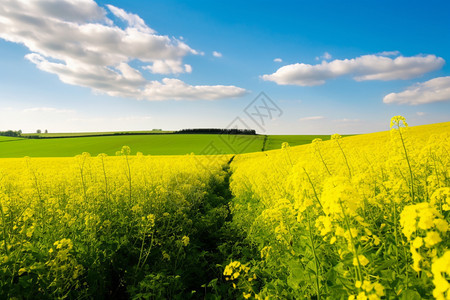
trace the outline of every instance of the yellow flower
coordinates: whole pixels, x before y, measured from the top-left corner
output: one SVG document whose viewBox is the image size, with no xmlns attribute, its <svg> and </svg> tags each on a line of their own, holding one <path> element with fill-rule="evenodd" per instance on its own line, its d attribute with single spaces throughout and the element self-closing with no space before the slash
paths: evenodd
<svg viewBox="0 0 450 300">
<path fill-rule="evenodd" d="M 362 285 L 362 289 L 366 291 L 367 292 L 373 291 L 372 290 L 374 287 L 372 283 L 370 281 L 366 280 L 365 280 Z"/>
<path fill-rule="evenodd" d="M 438 243 L 442 241 L 442 240 L 439 234 L 435 231 L 429 231 L 424 239 L 424 241 L 427 247 L 430 248 L 437 244 Z"/>
<path fill-rule="evenodd" d="M 243 296 L 245 299 L 249 299 L 251 296 L 251 294 L 249 293 L 243 292 Z"/>
<path fill-rule="evenodd" d="M 359 259 L 359 263 L 363 266 L 366 266 L 369 262 L 369 260 L 363 255 L 358 255 L 358 259 L 355 257 L 353 260 L 353 264 L 354 266 L 358 266 L 358 261 Z"/>
<path fill-rule="evenodd" d="M 379 237 L 375 235 L 373 235 L 373 242 L 375 246 L 378 246 L 379 245 L 381 241 Z"/>
<path fill-rule="evenodd" d="M 422 247 L 423 243 L 423 239 L 420 237 L 416 237 L 413 242 L 412 244 L 415 249 L 417 249 L 421 247 Z"/>
<path fill-rule="evenodd" d="M 371 294 L 368 296 L 368 300 L 378 300 L 381 298 L 376 294 Z"/>
<path fill-rule="evenodd" d="M 183 236 L 182 239 L 182 243 L 184 246 L 188 246 L 188 245 L 190 241 L 189 237 L 187 236 Z"/>
<path fill-rule="evenodd" d="M 417 272 L 421 271 L 420 264 L 420 263 L 423 258 L 420 254 L 414 247 L 415 246 L 411 246 L 410 252 L 411 252 L 413 260 L 413 269 Z"/>
<path fill-rule="evenodd" d="M 365 293 L 366 292 L 360 292 L 356 298 L 358 300 L 366 300 L 368 299 Z"/>
<path fill-rule="evenodd" d="M 390 127 L 391 128 L 392 128 L 396 126 L 398 127 L 396 128 L 400 128 L 402 125 L 402 123 L 404 127 L 408 127 L 408 125 L 405 118 L 402 116 L 398 115 L 391 118 Z"/>
<path fill-rule="evenodd" d="M 231 276 L 233 272 L 233 268 L 229 265 L 227 265 L 224 270 L 223 275 L 227 276 Z"/>
<path fill-rule="evenodd" d="M 450 284 L 447 279 L 450 275 L 450 250 L 447 250 L 442 257 L 435 260 L 432 265 L 433 283 L 435 287 L 433 291 L 433 296 L 438 299 L 445 299 L 445 294 L 447 294 L 447 299 L 450 294 Z"/>
<path fill-rule="evenodd" d="M 448 230 L 449 225 L 448 224 L 446 220 L 442 219 L 434 219 L 434 224 L 439 231 L 443 233 L 446 233 Z"/>
<path fill-rule="evenodd" d="M 319 216 L 316 221 L 316 227 L 320 230 L 320 234 L 323 236 L 324 236 L 330 232 L 332 231 L 332 224 L 331 220 L 333 220 L 328 216 Z"/>
<path fill-rule="evenodd" d="M 384 287 L 380 283 L 376 282 L 374 284 L 374 289 L 376 293 L 379 297 L 381 297 L 385 295 L 384 291 Z"/>
</svg>

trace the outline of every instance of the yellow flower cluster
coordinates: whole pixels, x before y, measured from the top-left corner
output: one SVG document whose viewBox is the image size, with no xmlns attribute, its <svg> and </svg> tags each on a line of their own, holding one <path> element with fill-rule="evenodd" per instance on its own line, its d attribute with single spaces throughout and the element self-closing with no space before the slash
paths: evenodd
<svg viewBox="0 0 450 300">
<path fill-rule="evenodd" d="M 379 283 L 378 282 L 372 283 L 371 282 L 366 280 L 367 281 L 360 282 L 362 281 L 356 281 L 355 286 L 357 288 L 361 290 L 363 290 L 357 295 L 350 295 L 347 300 L 377 300 L 381 299 L 381 297 L 385 296 L 384 289 L 384 287 Z"/>
<path fill-rule="evenodd" d="M 435 260 L 432 265 L 433 281 L 435 288 L 433 292 L 434 297 L 439 300 L 449 299 L 450 295 L 450 284 L 448 279 L 450 276 L 450 252 L 448 249 L 443 255 L 443 256 Z"/>
<path fill-rule="evenodd" d="M 5 296 L 4 291 L 15 291 L 25 298 L 91 298 L 83 295 L 83 289 L 102 280 L 101 278 L 92 280 L 95 276 L 93 272 L 109 272 L 107 264 L 111 264 L 121 252 L 132 253 L 136 258 L 136 265 L 119 267 L 133 269 L 133 274 L 137 274 L 148 267 L 149 260 L 155 265 L 159 260 L 167 266 L 172 263 L 179 267 L 185 249 L 190 243 L 190 209 L 197 209 L 210 192 L 211 186 L 223 184 L 225 174 L 223 167 L 231 157 L 226 155 L 214 157 L 188 155 L 184 156 L 145 156 L 141 154 L 132 157 L 130 147 L 125 147 L 115 156 L 100 155 L 92 158 L 87 152 L 72 158 L 44 158 L 0 159 L 0 297 Z M 19 275 L 21 285 L 28 288 L 19 290 Z M 25 292 L 32 294 L 26 297 Z"/>
<path fill-rule="evenodd" d="M 185 245 L 185 247 L 189 245 L 190 240 L 188 236 L 183 236 L 181 240 L 183 245 L 184 247 Z"/>
<path fill-rule="evenodd" d="M 242 264 L 238 261 L 231 261 L 225 268 L 223 274 L 224 275 L 226 276 L 226 280 L 232 280 L 236 279 L 242 274 L 248 273 L 249 269 L 250 268 Z"/>
<path fill-rule="evenodd" d="M 253 267 L 264 270 L 264 274 L 277 274 L 267 279 L 257 294 L 261 297 L 322 298 L 334 298 L 368 299 L 412 297 L 416 293 L 425 299 L 432 296 L 431 286 L 439 272 L 432 272 L 432 264 L 442 261 L 443 254 L 449 247 L 450 195 L 450 123 L 410 127 L 403 116 L 394 116 L 391 121 L 391 131 L 342 138 L 339 134 L 332 135 L 330 141 L 314 140 L 311 145 L 292 147 L 284 144 L 280 150 L 236 156 L 232 164 L 231 188 L 235 197 L 232 203 L 233 223 L 244 231 L 251 242 L 259 247 L 262 261 Z M 447 286 L 442 281 L 447 275 L 441 271 L 439 294 Z M 277 293 L 280 289 L 288 291 L 286 295 Z M 417 271 L 424 271 L 425 277 L 418 276 Z"/>
</svg>

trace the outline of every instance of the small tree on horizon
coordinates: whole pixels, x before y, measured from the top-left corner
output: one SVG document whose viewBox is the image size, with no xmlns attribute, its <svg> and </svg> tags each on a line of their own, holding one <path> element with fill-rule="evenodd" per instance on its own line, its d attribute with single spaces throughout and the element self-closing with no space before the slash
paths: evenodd
<svg viewBox="0 0 450 300">
<path fill-rule="evenodd" d="M 41 130 L 39 129 L 37 129 L 36 133 L 39 134 L 41 134 Z"/>
</svg>

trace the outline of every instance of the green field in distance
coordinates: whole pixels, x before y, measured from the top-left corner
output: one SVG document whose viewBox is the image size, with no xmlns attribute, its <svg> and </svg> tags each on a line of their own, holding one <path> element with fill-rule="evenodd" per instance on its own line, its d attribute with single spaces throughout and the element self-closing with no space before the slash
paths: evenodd
<svg viewBox="0 0 450 300">
<path fill-rule="evenodd" d="M 4 158 L 13 157 L 67 157 L 74 156 L 83 152 L 88 152 L 92 155 L 103 153 L 113 155 L 125 145 L 130 146 L 133 154 L 140 151 L 145 155 L 183 155 L 192 153 L 199 154 L 230 154 L 256 152 L 262 151 L 265 137 L 264 135 L 229 135 L 207 134 L 164 134 L 142 135 L 122 135 L 93 136 L 44 139 L 15 138 L 0 136 L 0 157 Z M 331 137 L 328 135 L 268 135 L 266 141 L 264 150 L 280 149 L 282 142 L 287 142 L 292 146 L 310 143 L 314 138 L 319 137 L 325 140 Z M 68 136 L 68 134 L 53 134 L 57 136 Z M 94 135 L 103 133 L 90 133 Z"/>
</svg>

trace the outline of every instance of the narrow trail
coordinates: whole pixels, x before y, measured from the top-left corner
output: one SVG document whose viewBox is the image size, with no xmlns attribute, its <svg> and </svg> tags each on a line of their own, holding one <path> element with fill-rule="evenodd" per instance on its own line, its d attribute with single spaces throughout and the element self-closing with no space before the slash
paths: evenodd
<svg viewBox="0 0 450 300">
<path fill-rule="evenodd" d="M 262 147 L 261 151 L 264 152 L 265 150 L 266 145 L 268 137 L 268 135 L 264 135 L 264 138 Z"/>
<path fill-rule="evenodd" d="M 232 174 L 230 170 L 230 166 L 236 156 L 232 156 L 228 162 L 223 165 L 224 176 L 222 180 L 217 181 L 215 177 L 211 176 L 211 189 L 206 199 L 202 202 L 201 206 L 196 210 L 198 214 L 191 219 L 197 220 L 194 225 L 196 232 L 195 236 L 196 240 L 195 243 L 200 246 L 198 255 L 202 256 L 204 268 L 202 274 L 196 274 L 197 276 L 192 278 L 192 282 L 188 285 L 187 290 L 191 289 L 196 291 L 194 299 L 204 299 L 209 297 L 213 294 L 217 294 L 217 290 L 228 288 L 225 283 L 221 281 L 224 266 L 229 258 L 231 249 L 234 242 L 240 239 L 230 227 L 232 217 L 229 205 L 232 199 L 232 193 L 230 189 L 230 178 Z"/>
</svg>

